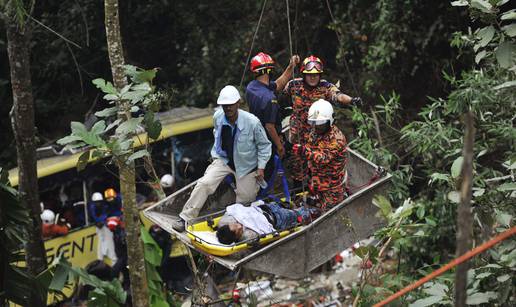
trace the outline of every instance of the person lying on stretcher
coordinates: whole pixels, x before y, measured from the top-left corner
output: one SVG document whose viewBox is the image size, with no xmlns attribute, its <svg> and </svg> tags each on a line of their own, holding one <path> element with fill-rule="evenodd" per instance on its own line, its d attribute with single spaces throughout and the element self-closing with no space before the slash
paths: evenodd
<svg viewBox="0 0 516 307">
<path fill-rule="evenodd" d="M 319 214 L 319 210 L 315 208 L 308 209 L 303 207 L 296 209 L 286 209 L 274 202 L 265 204 L 261 201 L 252 204 L 248 207 L 238 203 L 227 207 L 225 213 L 218 222 L 218 228 L 216 234 L 220 243 L 228 245 L 237 242 L 256 238 L 261 235 L 292 228 L 300 224 L 308 223 Z"/>
</svg>

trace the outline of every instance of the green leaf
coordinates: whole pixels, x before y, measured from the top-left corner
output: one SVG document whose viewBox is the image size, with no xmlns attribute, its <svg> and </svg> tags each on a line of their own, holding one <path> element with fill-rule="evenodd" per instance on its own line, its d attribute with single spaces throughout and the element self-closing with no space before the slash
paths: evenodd
<svg viewBox="0 0 516 307">
<path fill-rule="evenodd" d="M 508 183 L 505 183 L 501 185 L 497 188 L 497 190 L 503 192 L 508 191 L 512 191 L 516 190 L 516 182 L 512 182 Z"/>
<path fill-rule="evenodd" d="M 480 51 L 480 52 L 476 54 L 475 59 L 475 61 L 478 65 L 482 59 L 487 55 L 487 52 L 484 50 Z"/>
<path fill-rule="evenodd" d="M 512 215 L 508 214 L 504 212 L 499 212 L 499 210 L 496 214 L 496 221 L 500 224 L 507 227 L 510 227 L 512 219 Z"/>
<path fill-rule="evenodd" d="M 430 184 L 435 181 L 439 181 L 437 180 L 448 182 L 449 178 L 449 175 L 441 173 L 434 173 L 430 175 Z"/>
<path fill-rule="evenodd" d="M 375 195 L 373 199 L 373 203 L 376 207 L 380 208 L 381 212 L 384 217 L 388 217 L 392 212 L 392 207 L 389 201 L 385 196 L 381 195 Z"/>
<path fill-rule="evenodd" d="M 506 12 L 501 16 L 501 20 L 509 20 L 516 19 L 516 9 L 513 9 Z"/>
<path fill-rule="evenodd" d="M 103 133 L 106 127 L 105 121 L 103 120 L 96 122 L 90 131 L 91 132 L 97 135 Z"/>
<path fill-rule="evenodd" d="M 111 123 L 106 127 L 105 131 L 109 131 L 110 130 L 114 127 L 119 125 L 122 121 L 122 120 L 123 119 L 119 118 L 117 119 Z"/>
<path fill-rule="evenodd" d="M 136 130 L 139 124 L 140 124 L 144 118 L 140 117 L 138 118 L 132 118 L 128 120 L 123 122 L 117 127 L 116 132 L 118 134 L 132 134 L 136 133 Z"/>
<path fill-rule="evenodd" d="M 438 296 L 442 297 L 446 296 L 446 291 L 448 291 L 448 287 L 444 284 L 438 283 L 432 283 L 434 284 L 430 284 L 428 288 L 423 289 L 424 292 L 430 295 L 434 296 Z"/>
<path fill-rule="evenodd" d="M 149 156 L 150 155 L 148 151 L 146 149 L 142 149 L 142 150 L 137 151 L 132 154 L 127 158 L 127 162 L 131 162 L 139 158 L 141 158 L 145 156 Z"/>
<path fill-rule="evenodd" d="M 503 5 L 509 1 L 511 0 L 501 0 L 499 1 L 495 4 L 499 7 Z"/>
<path fill-rule="evenodd" d="M 516 81 L 509 81 L 505 82 L 497 86 L 493 87 L 494 90 L 497 90 L 509 87 L 513 87 L 516 86 Z"/>
<path fill-rule="evenodd" d="M 158 139 L 161 133 L 162 127 L 161 122 L 158 121 L 160 120 L 155 120 L 154 115 L 154 113 L 149 111 L 145 114 L 143 122 L 146 128 L 149 138 L 154 139 L 154 140 Z"/>
<path fill-rule="evenodd" d="M 514 61 L 513 53 L 516 51 L 515 45 L 511 42 L 510 41 L 506 41 L 501 44 L 498 47 L 495 52 L 496 58 L 499 64 L 502 68 L 507 68 L 511 67 Z"/>
<path fill-rule="evenodd" d="M 69 270 L 66 266 L 60 265 L 58 264 L 54 273 L 53 276 L 52 280 L 49 286 L 50 291 L 51 290 L 56 290 L 60 291 L 63 290 L 64 286 L 68 279 L 69 271 Z"/>
<path fill-rule="evenodd" d="M 468 1 L 464 0 L 457 0 L 459 1 L 455 1 L 451 2 L 451 5 L 454 6 L 465 6 L 469 5 Z"/>
<path fill-rule="evenodd" d="M 460 192 L 456 191 L 452 191 L 447 194 L 447 198 L 452 202 L 457 204 L 460 203 Z"/>
<path fill-rule="evenodd" d="M 67 145 L 67 144 L 82 140 L 82 138 L 78 136 L 74 135 L 71 135 L 64 137 L 58 140 L 57 139 L 57 144 L 62 145 Z"/>
<path fill-rule="evenodd" d="M 491 13 L 492 6 L 488 1 L 482 0 L 472 0 L 471 3 L 471 7 L 472 7 L 476 8 L 485 13 Z"/>
<path fill-rule="evenodd" d="M 110 101 L 117 101 L 123 99 L 123 97 L 121 97 L 115 94 L 107 94 L 103 96 L 103 99 Z"/>
<path fill-rule="evenodd" d="M 95 113 L 95 116 L 100 117 L 107 117 L 112 116 L 117 114 L 118 108 L 117 106 L 113 106 L 115 107 L 106 108 L 102 110 Z"/>
<path fill-rule="evenodd" d="M 477 305 L 485 303 L 487 303 L 491 300 L 496 298 L 497 296 L 496 292 L 488 291 L 490 292 L 483 292 L 485 293 L 480 292 L 474 293 L 473 294 L 468 296 L 467 299 L 466 304 L 469 305 Z"/>
<path fill-rule="evenodd" d="M 87 130 L 84 124 L 80 122 L 72 121 L 70 125 L 71 125 L 72 134 L 80 136 L 81 135 L 87 133 Z"/>
<path fill-rule="evenodd" d="M 104 79 L 98 78 L 96 80 L 95 78 L 92 82 L 95 86 L 105 93 L 109 94 L 113 94 L 116 95 L 117 93 L 117 92 L 115 88 L 110 81 L 106 82 Z"/>
<path fill-rule="evenodd" d="M 497 281 L 501 283 L 502 283 L 510 279 L 512 277 L 508 274 L 507 274 L 497 277 Z"/>
<path fill-rule="evenodd" d="M 513 24 L 506 26 L 502 27 L 502 29 L 507 35 L 511 37 L 515 37 L 516 35 L 516 25 L 514 22 Z"/>
<path fill-rule="evenodd" d="M 453 163 L 451 169 L 451 174 L 452 178 L 456 179 L 457 178 L 460 176 L 462 170 L 463 160 L 464 160 L 462 156 L 460 157 L 458 157 Z"/>
<path fill-rule="evenodd" d="M 444 297 L 440 296 L 430 296 L 416 301 L 409 305 L 409 307 L 421 307 L 430 306 L 438 303 L 442 301 Z"/>
<path fill-rule="evenodd" d="M 77 171 L 80 171 L 84 170 L 88 163 L 90 155 L 90 151 L 87 151 L 80 155 L 80 156 L 77 163 Z"/>
<path fill-rule="evenodd" d="M 490 272 L 486 272 L 478 274 L 475 278 L 478 279 L 483 279 L 492 275 L 492 273 Z"/>
<path fill-rule="evenodd" d="M 494 36 L 495 32 L 495 28 L 492 26 L 488 26 L 483 28 L 478 31 L 477 36 L 480 40 L 480 46 L 483 47 L 487 46 Z"/>
</svg>

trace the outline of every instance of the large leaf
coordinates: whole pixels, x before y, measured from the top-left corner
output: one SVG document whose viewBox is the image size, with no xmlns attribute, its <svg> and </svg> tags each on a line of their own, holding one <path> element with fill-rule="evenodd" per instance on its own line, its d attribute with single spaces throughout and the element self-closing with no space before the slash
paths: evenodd
<svg viewBox="0 0 516 307">
<path fill-rule="evenodd" d="M 459 177 L 461 173 L 462 169 L 463 162 L 464 160 L 462 156 L 460 157 L 458 157 L 453 163 L 451 169 L 451 175 L 454 179 Z"/>
<path fill-rule="evenodd" d="M 48 288 L 51 290 L 56 290 L 60 291 L 64 288 L 66 281 L 67 283 L 69 272 L 69 267 L 62 265 L 58 264 L 53 275 L 53 277 Z"/>
<path fill-rule="evenodd" d="M 497 188 L 497 190 L 503 192 L 508 191 L 512 191 L 516 190 L 516 182 L 512 182 L 508 183 L 505 183 L 501 185 Z"/>
<path fill-rule="evenodd" d="M 146 128 L 149 138 L 154 139 L 154 140 L 158 139 L 161 133 L 162 127 L 161 123 L 160 121 L 155 119 L 154 117 L 154 113 L 152 112 L 147 112 L 144 117 L 144 118 L 143 122 Z"/>
<path fill-rule="evenodd" d="M 469 5 L 468 1 L 464 0 L 457 0 L 459 1 L 455 1 L 451 2 L 451 5 L 454 6 L 465 6 Z"/>
<path fill-rule="evenodd" d="M 478 292 L 468 296 L 467 299 L 466 304 L 469 305 L 477 305 L 485 303 L 487 303 L 491 300 L 496 298 L 497 296 L 496 292 L 488 291 L 490 292 L 483 292 L 485 293 Z"/>
<path fill-rule="evenodd" d="M 375 195 L 373 199 L 373 204 L 379 208 L 380 208 L 381 212 L 384 217 L 388 217 L 391 213 L 392 211 L 392 207 L 389 200 L 384 196 L 382 195 Z"/>
<path fill-rule="evenodd" d="M 72 134 L 75 135 L 80 136 L 88 132 L 84 124 L 80 122 L 72 121 L 70 125 L 71 127 Z"/>
<path fill-rule="evenodd" d="M 488 1 L 484 0 L 472 0 L 471 3 L 471 7 L 472 7 L 476 8 L 485 13 L 491 13 L 492 6 Z"/>
<path fill-rule="evenodd" d="M 516 19 L 516 9 L 513 9 L 506 12 L 501 16 L 501 20 L 511 20 Z"/>
<path fill-rule="evenodd" d="M 506 26 L 502 27 L 502 29 L 507 35 L 511 37 L 515 37 L 516 35 L 516 23 L 513 23 L 513 24 Z"/>
<path fill-rule="evenodd" d="M 90 131 L 95 134 L 98 135 L 104 132 L 106 127 L 105 121 L 103 120 L 99 120 L 101 121 L 96 122 L 93 127 L 92 127 Z"/>
<path fill-rule="evenodd" d="M 480 40 L 480 46 L 483 47 L 487 46 L 487 44 L 491 41 L 494 36 L 495 32 L 495 28 L 492 26 L 488 26 L 483 28 L 478 31 L 477 36 Z"/>
<path fill-rule="evenodd" d="M 106 108 L 102 110 L 95 113 L 95 116 L 100 117 L 107 117 L 112 116 L 117 114 L 118 108 L 119 107 L 115 106 L 113 107 Z"/>
<path fill-rule="evenodd" d="M 77 171 L 81 171 L 84 170 L 87 165 L 89 161 L 90 155 L 90 151 L 88 150 L 80 155 L 80 156 L 77 163 Z"/>
<path fill-rule="evenodd" d="M 143 149 L 138 151 L 137 151 L 132 154 L 127 158 L 127 162 L 129 163 L 132 162 L 137 159 L 141 158 L 145 156 L 150 156 L 149 152 L 145 149 Z"/>
<path fill-rule="evenodd" d="M 57 144 L 62 145 L 67 145 L 67 144 L 82 140 L 82 138 L 76 135 L 70 135 L 65 137 L 64 137 L 58 140 L 57 139 Z"/>
<path fill-rule="evenodd" d="M 482 59 L 487 55 L 487 51 L 483 50 L 479 52 L 478 52 L 475 57 L 475 61 L 478 65 Z"/>
<path fill-rule="evenodd" d="M 511 67 L 514 61 L 513 53 L 516 53 L 516 48 L 515 46 L 512 42 L 506 41 L 501 44 L 498 47 L 495 52 L 496 58 L 499 64 L 502 68 L 507 68 Z"/>
<path fill-rule="evenodd" d="M 421 307 L 430 306 L 438 303 L 442 301 L 444 297 L 440 296 L 430 296 L 416 301 L 409 305 L 409 307 Z"/>
<path fill-rule="evenodd" d="M 98 78 L 93 80 L 92 79 L 92 83 L 98 88 L 102 91 L 107 94 L 112 94 L 116 95 L 117 93 L 117 91 L 111 82 L 107 81 L 107 83 L 104 79 Z"/>
<path fill-rule="evenodd" d="M 508 81 L 506 82 L 505 82 L 497 86 L 493 87 L 494 91 L 495 90 L 503 89 L 508 87 L 512 87 L 516 86 L 516 81 Z"/>
<path fill-rule="evenodd" d="M 433 284 L 429 284 L 423 291 L 428 294 L 434 296 L 438 296 L 442 297 L 446 296 L 446 291 L 448 291 L 448 287 L 444 284 L 438 283 L 431 283 Z"/>
<path fill-rule="evenodd" d="M 136 133 L 137 128 L 140 123 L 142 122 L 143 118 L 139 117 L 140 118 L 132 118 L 128 120 L 125 121 L 117 127 L 116 132 L 118 134 L 132 134 Z"/>
</svg>

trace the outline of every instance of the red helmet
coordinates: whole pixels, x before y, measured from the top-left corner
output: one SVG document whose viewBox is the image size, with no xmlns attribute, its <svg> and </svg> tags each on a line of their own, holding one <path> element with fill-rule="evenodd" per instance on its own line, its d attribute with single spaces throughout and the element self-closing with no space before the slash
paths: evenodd
<svg viewBox="0 0 516 307">
<path fill-rule="evenodd" d="M 114 216 L 112 217 L 108 217 L 106 221 L 106 224 L 108 228 L 112 231 L 114 231 L 118 225 L 123 227 L 123 226 L 122 222 L 119 217 Z"/>
<path fill-rule="evenodd" d="M 323 72 L 323 64 L 320 58 L 312 55 L 304 59 L 301 68 L 301 72 L 305 74 L 318 74 Z"/>
<path fill-rule="evenodd" d="M 251 59 L 250 68 L 252 72 L 261 74 L 268 73 L 274 68 L 274 62 L 272 58 L 267 54 L 260 52 Z"/>
</svg>

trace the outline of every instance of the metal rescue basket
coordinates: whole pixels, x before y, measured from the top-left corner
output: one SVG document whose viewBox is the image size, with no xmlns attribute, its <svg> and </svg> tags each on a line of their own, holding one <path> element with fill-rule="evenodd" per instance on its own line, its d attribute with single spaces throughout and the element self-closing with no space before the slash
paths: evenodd
<svg viewBox="0 0 516 307">
<path fill-rule="evenodd" d="M 193 235 L 193 230 L 209 230 L 217 220 L 215 216 L 227 206 L 234 203 L 235 197 L 233 190 L 227 185 L 221 184 L 215 193 L 208 198 L 198 219 L 190 222 L 186 232 L 179 233 L 172 228 L 172 222 L 178 215 L 197 182 L 192 183 L 145 210 L 145 216 L 169 232 L 173 234 L 186 245 L 202 253 L 211 255 L 216 262 L 232 270 L 240 267 L 291 278 L 303 278 L 310 272 L 356 242 L 369 237 L 378 229 L 384 225 L 384 221 L 377 214 L 378 208 L 371 202 L 376 194 L 385 194 L 390 184 L 391 174 L 377 172 L 379 168 L 356 152 L 348 148 L 349 158 L 347 169 L 347 183 L 353 193 L 342 202 L 307 225 L 270 235 L 253 242 L 238 243 L 230 246 L 213 245 Z M 246 250 L 237 257 L 223 257 L 230 254 Z"/>
</svg>

